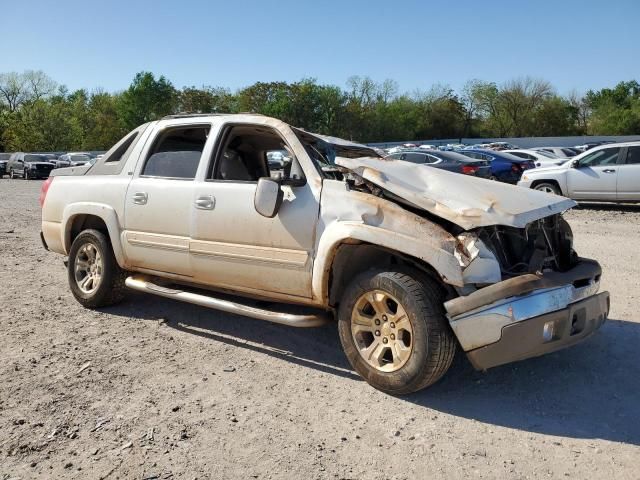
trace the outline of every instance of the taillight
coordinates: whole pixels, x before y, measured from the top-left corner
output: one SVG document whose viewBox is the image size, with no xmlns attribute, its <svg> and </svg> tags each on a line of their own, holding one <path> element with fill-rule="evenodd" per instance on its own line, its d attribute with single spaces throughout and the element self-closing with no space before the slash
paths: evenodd
<svg viewBox="0 0 640 480">
<path fill-rule="evenodd" d="M 41 190 L 39 198 L 39 203 L 41 207 L 42 208 L 44 204 L 48 190 L 54 178 L 54 177 L 49 176 L 43 183 L 41 187 Z"/>
<path fill-rule="evenodd" d="M 519 164 L 512 164 L 512 171 L 516 173 L 520 173 L 521 172 L 521 168 Z"/>
<path fill-rule="evenodd" d="M 465 174 L 476 174 L 479 168 L 478 166 L 468 165 L 463 165 L 462 168 L 462 172 Z"/>
</svg>

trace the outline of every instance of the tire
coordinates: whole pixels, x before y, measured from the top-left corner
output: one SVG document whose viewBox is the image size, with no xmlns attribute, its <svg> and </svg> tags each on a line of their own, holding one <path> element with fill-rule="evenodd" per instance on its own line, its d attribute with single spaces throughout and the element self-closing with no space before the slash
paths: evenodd
<svg viewBox="0 0 640 480">
<path fill-rule="evenodd" d="M 71 291 L 78 302 L 88 308 L 97 308 L 112 305 L 121 301 L 124 297 L 126 292 L 125 281 L 128 272 L 121 269 L 117 263 L 107 236 L 98 230 L 88 229 L 80 233 L 74 240 L 69 253 L 68 270 L 68 279 Z M 86 280 L 89 276 L 93 276 L 92 280 Z M 94 260 L 91 262 L 92 252 Z"/>
<path fill-rule="evenodd" d="M 446 373 L 452 363 L 457 346 L 457 342 L 446 319 L 443 305 L 444 297 L 438 285 L 428 277 L 413 270 L 390 271 L 370 270 L 356 277 L 347 288 L 341 300 L 338 315 L 339 336 L 346 356 L 354 369 L 374 388 L 393 395 L 403 395 L 418 391 L 435 383 Z M 373 320 L 371 326 L 359 322 L 364 318 Z M 398 306 L 394 314 L 393 307 L 395 302 Z M 377 338 L 379 344 L 372 349 Z M 364 358 L 372 354 L 373 360 Z M 380 314 L 386 310 L 388 315 Z"/>
<path fill-rule="evenodd" d="M 559 189 L 555 184 L 547 182 L 543 182 L 536 185 L 534 188 L 536 190 L 557 195 L 562 195 L 561 191 Z"/>
<path fill-rule="evenodd" d="M 13 169 L 11 169 L 9 173 L 9 177 L 10 179 L 14 179 L 15 177 L 15 175 Z"/>
</svg>

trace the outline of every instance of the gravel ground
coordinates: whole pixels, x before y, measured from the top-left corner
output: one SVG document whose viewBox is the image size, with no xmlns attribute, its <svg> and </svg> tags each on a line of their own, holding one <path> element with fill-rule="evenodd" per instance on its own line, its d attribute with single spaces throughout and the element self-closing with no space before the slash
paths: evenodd
<svg viewBox="0 0 640 480">
<path fill-rule="evenodd" d="M 0 180 L 0 290 L 3 300 L 0 317 L 0 478 L 117 478 L 152 479 L 299 478 L 310 479 L 497 478 L 640 478 L 640 257 L 636 242 L 640 237 L 640 207 L 586 206 L 566 215 L 575 231 L 578 252 L 600 260 L 604 270 L 603 287 L 612 293 L 611 320 L 591 338 L 572 349 L 479 373 L 460 355 L 444 380 L 431 388 L 404 398 L 394 398 L 372 389 L 350 369 L 342 353 L 335 327 L 297 330 L 134 293 L 124 304 L 101 311 L 85 310 L 70 296 L 61 257 L 43 250 L 38 238 L 39 220 L 38 193 L 41 181 Z"/>
</svg>

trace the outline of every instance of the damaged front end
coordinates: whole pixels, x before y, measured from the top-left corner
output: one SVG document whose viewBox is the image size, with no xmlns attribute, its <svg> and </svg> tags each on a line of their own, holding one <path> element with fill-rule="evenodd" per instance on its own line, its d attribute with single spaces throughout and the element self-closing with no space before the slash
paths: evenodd
<svg viewBox="0 0 640 480">
<path fill-rule="evenodd" d="M 602 269 L 596 261 L 580 258 L 573 249 L 573 235 L 569 225 L 560 214 L 534 221 L 523 229 L 501 226 L 485 227 L 459 235 L 456 256 L 462 265 L 466 291 L 461 296 L 444 303 L 450 323 L 462 347 L 476 369 L 484 369 L 554 351 L 571 345 L 587 337 L 601 326 L 607 318 L 610 303 L 608 291 L 598 294 Z"/>
<path fill-rule="evenodd" d="M 456 238 L 454 253 L 462 272 L 459 284 L 451 283 L 459 295 L 444 304 L 452 328 L 468 357 L 476 368 L 483 369 L 539 355 L 569 346 L 587 337 L 601 326 L 609 315 L 609 292 L 598 293 L 602 268 L 596 261 L 580 258 L 573 249 L 573 234 L 562 213 L 576 205 L 567 198 L 443 171 L 400 161 L 389 161 L 373 158 L 336 158 L 336 164 L 350 171 L 364 184 L 380 188 L 384 196 L 427 218 L 437 222 Z"/>
</svg>

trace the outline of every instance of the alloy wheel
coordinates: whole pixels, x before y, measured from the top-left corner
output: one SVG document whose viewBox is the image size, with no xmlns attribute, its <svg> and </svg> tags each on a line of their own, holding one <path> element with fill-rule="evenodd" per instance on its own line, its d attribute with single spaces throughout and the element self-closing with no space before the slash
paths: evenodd
<svg viewBox="0 0 640 480">
<path fill-rule="evenodd" d="M 392 372 L 398 370 L 407 362 L 411 355 L 413 347 L 413 328 L 404 308 L 396 298 L 384 291 L 377 289 L 363 294 L 356 302 L 352 311 L 351 320 L 351 329 L 352 337 L 360 355 L 368 364 L 377 370 L 384 372 Z"/>
<path fill-rule="evenodd" d="M 86 294 L 91 294 L 98 288 L 102 279 L 103 271 L 103 263 L 101 254 L 97 247 L 92 243 L 89 242 L 82 245 L 76 255 L 74 262 L 74 273 L 76 284 L 81 291 Z"/>
</svg>

